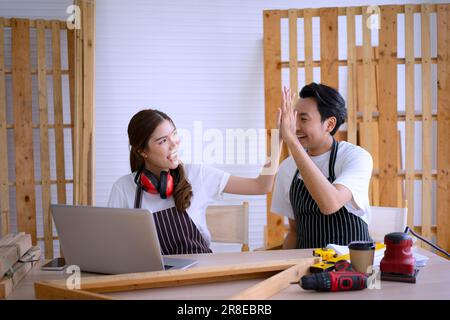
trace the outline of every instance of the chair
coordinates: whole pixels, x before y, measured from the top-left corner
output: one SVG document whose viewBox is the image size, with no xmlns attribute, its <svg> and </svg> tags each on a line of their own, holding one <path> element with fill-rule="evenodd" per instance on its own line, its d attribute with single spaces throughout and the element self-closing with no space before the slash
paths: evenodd
<svg viewBox="0 0 450 320">
<path fill-rule="evenodd" d="M 396 232 L 404 232 L 407 224 L 407 208 L 389 207 L 385 207 L 371 206 L 372 218 L 369 224 L 369 233 L 374 241 L 384 243 L 384 237 L 387 233 Z"/>
<path fill-rule="evenodd" d="M 248 223 L 249 219 L 249 207 L 248 202 L 243 202 L 242 205 L 220 205 L 208 206 L 206 210 L 206 219 L 208 228 L 211 234 L 211 241 L 221 243 L 238 243 L 242 244 L 241 251 L 249 251 Z"/>
</svg>

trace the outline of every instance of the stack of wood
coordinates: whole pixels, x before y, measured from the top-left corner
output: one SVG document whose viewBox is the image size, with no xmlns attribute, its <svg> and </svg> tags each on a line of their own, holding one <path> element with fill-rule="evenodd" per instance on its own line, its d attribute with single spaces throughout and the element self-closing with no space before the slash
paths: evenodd
<svg viewBox="0 0 450 320">
<path fill-rule="evenodd" d="M 3 299 L 9 296 L 13 290 L 39 260 L 42 252 L 38 246 L 32 246 L 31 236 L 22 232 L 15 234 L 9 234 L 0 239 L 0 299 Z"/>
</svg>

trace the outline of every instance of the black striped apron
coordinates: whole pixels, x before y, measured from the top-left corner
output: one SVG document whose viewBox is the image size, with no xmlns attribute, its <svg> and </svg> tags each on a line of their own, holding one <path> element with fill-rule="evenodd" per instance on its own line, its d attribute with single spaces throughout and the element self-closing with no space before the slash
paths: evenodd
<svg viewBox="0 0 450 320">
<path fill-rule="evenodd" d="M 186 212 L 182 213 L 179 212 L 176 207 L 167 209 L 152 213 L 157 231 L 159 241 L 162 255 L 181 254 L 212 253 L 212 251 L 192 220 Z"/>
<path fill-rule="evenodd" d="M 368 225 L 359 217 L 349 212 L 344 206 L 338 211 L 330 215 L 326 215 L 321 212 L 317 204 L 308 191 L 302 179 L 297 178 L 299 172 L 297 168 L 291 184 L 289 195 L 297 226 L 297 248 L 318 248 L 325 247 L 329 244 L 346 245 L 353 241 L 372 241 L 368 231 Z M 333 141 L 329 162 L 329 175 L 328 179 L 331 183 L 336 179 L 334 169 L 338 147 L 338 142 Z"/>
</svg>

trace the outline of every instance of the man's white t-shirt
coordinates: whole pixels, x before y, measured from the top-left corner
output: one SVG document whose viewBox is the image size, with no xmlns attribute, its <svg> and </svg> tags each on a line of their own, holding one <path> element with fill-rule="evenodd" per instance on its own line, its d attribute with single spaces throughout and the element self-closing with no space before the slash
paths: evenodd
<svg viewBox="0 0 450 320">
<path fill-rule="evenodd" d="M 339 142 L 335 165 L 334 167 L 336 180 L 332 184 L 339 184 L 348 188 L 352 194 L 352 200 L 345 204 L 345 208 L 350 212 L 360 217 L 364 221 L 369 224 L 371 216 L 369 201 L 369 185 L 372 173 L 373 165 L 373 161 L 371 155 L 367 151 L 360 147 L 344 141 Z M 281 164 L 276 179 L 272 198 L 271 211 L 286 216 L 291 219 L 295 219 L 289 196 L 289 192 L 297 167 L 295 161 L 292 156 L 285 159 Z M 318 156 L 311 156 L 311 159 L 324 175 L 325 177 L 329 178 L 329 162 L 331 150 Z M 301 172 L 299 172 L 297 179 L 302 179 Z"/>
<path fill-rule="evenodd" d="M 193 194 L 190 207 L 186 210 L 192 220 L 209 246 L 211 237 L 206 222 L 206 208 L 209 204 L 222 198 L 224 189 L 228 181 L 230 174 L 221 170 L 206 165 L 196 164 L 184 164 L 184 168 L 187 180 L 191 183 Z M 121 177 L 113 184 L 108 203 L 108 207 L 127 208 L 134 208 L 136 186 L 134 179 L 136 173 L 134 172 Z M 151 212 L 155 212 L 171 208 L 175 206 L 173 196 L 166 199 L 161 199 L 159 194 L 151 194 L 144 191 L 142 194 L 142 203 L 141 208 L 150 210 Z"/>
</svg>

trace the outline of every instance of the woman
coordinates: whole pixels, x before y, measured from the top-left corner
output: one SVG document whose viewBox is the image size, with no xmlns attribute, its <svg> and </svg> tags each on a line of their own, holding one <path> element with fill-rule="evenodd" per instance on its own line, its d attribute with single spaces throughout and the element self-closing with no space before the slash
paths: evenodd
<svg viewBox="0 0 450 320">
<path fill-rule="evenodd" d="M 130 161 L 131 173 L 122 177 L 113 185 L 108 204 L 109 207 L 140 208 L 149 209 L 153 214 L 162 253 L 169 254 L 210 253 L 210 234 L 207 227 L 205 213 L 207 205 L 211 202 L 220 199 L 223 193 L 256 195 L 271 192 L 275 174 L 261 174 L 256 178 L 248 178 L 233 176 L 221 170 L 204 165 L 182 164 L 178 156 L 180 142 L 175 125 L 168 115 L 158 110 L 148 109 L 139 112 L 133 116 L 128 125 L 128 134 L 130 147 Z M 275 165 L 279 163 L 279 155 L 275 155 Z"/>
<path fill-rule="evenodd" d="M 368 193 L 373 164 L 371 155 L 360 147 L 344 141 L 339 143 L 332 137 L 346 118 L 345 101 L 335 89 L 322 84 L 311 83 L 302 88 L 298 102 L 293 106 L 290 90 L 285 90 L 283 99 L 289 101 L 282 106 L 281 134 L 292 155 L 282 162 L 279 169 L 272 199 L 272 211 L 288 217 L 290 227 L 284 242 L 284 248 L 321 248 L 329 244 L 348 245 L 352 240 L 371 241 L 368 229 L 370 210 Z"/>
</svg>

